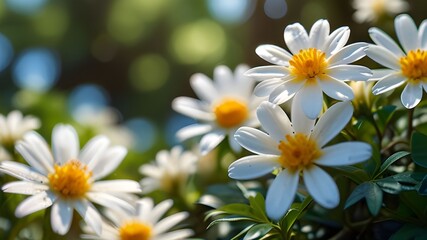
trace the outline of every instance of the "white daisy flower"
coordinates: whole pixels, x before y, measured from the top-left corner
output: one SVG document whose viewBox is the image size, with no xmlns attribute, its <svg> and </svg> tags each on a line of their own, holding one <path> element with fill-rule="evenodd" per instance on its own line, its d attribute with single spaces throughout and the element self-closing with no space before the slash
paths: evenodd
<svg viewBox="0 0 427 240">
<path fill-rule="evenodd" d="M 191 86 L 200 100 L 187 97 L 179 97 L 173 100 L 172 107 L 175 111 L 198 120 L 201 122 L 180 129 L 177 133 L 177 137 L 182 141 L 195 136 L 204 135 L 201 139 L 200 144 L 200 150 L 203 156 L 216 147 L 227 135 L 232 136 L 239 127 L 244 126 L 256 126 L 259 124 L 255 116 L 255 111 L 261 100 L 252 94 L 253 89 L 255 82 L 242 74 L 249 69 L 244 65 L 239 65 L 233 74 L 229 68 L 225 66 L 217 66 L 214 71 L 213 82 L 206 76 L 202 74 L 194 74 L 190 80 Z M 241 150 L 240 146 L 235 141 L 233 137 L 228 137 L 229 143 L 232 149 L 237 152 Z"/>
<path fill-rule="evenodd" d="M 263 102 L 257 110 L 257 114 L 262 127 L 267 133 L 253 128 L 243 127 L 236 132 L 235 138 L 242 146 L 257 155 L 246 156 L 232 163 L 229 167 L 229 177 L 239 180 L 244 180 L 256 178 L 271 173 L 275 170 L 280 170 L 268 190 L 266 198 L 266 211 L 268 216 L 277 221 L 286 213 L 294 199 L 301 174 L 308 191 L 315 201 L 325 208 L 335 208 L 339 202 L 339 191 L 334 181 L 320 166 L 337 166 L 353 164 L 369 159 L 371 155 L 371 146 L 362 142 L 345 142 L 329 146 L 324 146 L 341 131 L 352 117 L 353 109 L 349 102 L 343 102 L 335 104 L 324 113 L 317 122 L 306 117 L 299 107 L 299 102 L 292 104 L 292 124 L 285 112 L 278 106 L 268 102 Z"/>
<path fill-rule="evenodd" d="M 140 187 L 137 182 L 129 180 L 118 180 L 96 181 L 109 174 L 120 164 L 127 152 L 125 148 L 118 146 L 110 146 L 109 140 L 103 136 L 97 136 L 90 140 L 79 153 L 79 140 L 75 129 L 68 125 L 58 125 L 53 129 L 52 138 L 52 154 L 44 139 L 35 132 L 28 132 L 16 145 L 16 150 L 20 153 L 30 166 L 10 161 L 4 161 L 0 163 L 0 171 L 23 180 L 5 184 L 1 189 L 5 192 L 32 195 L 26 199 L 16 208 L 15 215 L 21 217 L 52 206 L 51 213 L 51 225 L 54 232 L 63 235 L 67 233 L 70 227 L 73 216 L 73 208 L 77 211 L 88 225 L 92 227 L 96 233 L 101 233 L 101 216 L 91 202 L 110 208 L 133 210 L 133 206 L 119 197 L 120 195 L 140 192 Z"/>
<path fill-rule="evenodd" d="M 38 118 L 29 115 L 24 117 L 22 113 L 18 110 L 14 110 L 6 116 L 0 114 L 0 143 L 5 146 L 12 146 L 17 140 L 21 139 L 26 132 L 36 129 L 40 128 L 40 122 Z"/>
<path fill-rule="evenodd" d="M 409 109 L 413 108 L 422 100 L 423 89 L 427 92 L 427 19 L 421 23 L 419 30 L 410 16 L 403 14 L 396 17 L 395 22 L 395 28 L 397 36 L 403 48 L 403 51 L 391 37 L 376 27 L 368 30 L 371 38 L 377 45 L 370 45 L 366 52 L 369 57 L 380 64 L 389 69 L 384 69 L 375 71 L 373 81 L 378 81 L 373 87 L 372 91 L 375 96 L 405 85 L 401 97 L 401 101 L 404 106 Z"/>
<path fill-rule="evenodd" d="M 349 64 L 365 56 L 366 43 L 359 42 L 344 47 L 348 40 L 351 30 L 347 27 L 341 27 L 330 34 L 330 27 L 327 20 L 318 20 L 312 27 L 309 34 L 298 22 L 285 27 L 284 39 L 291 53 L 274 45 L 262 45 L 256 48 L 256 53 L 263 59 L 276 65 L 256 67 L 246 72 L 247 75 L 261 81 L 256 87 L 254 91 L 257 96 L 269 96 L 269 101 L 275 104 L 280 104 L 287 101 L 295 96 L 306 116 L 312 119 L 316 119 L 321 111 L 323 103 L 323 92 L 330 97 L 337 100 L 345 101 L 353 99 L 354 95 L 351 88 L 344 82 L 350 80 L 366 80 L 372 75 L 370 69 L 363 66 Z"/>
<path fill-rule="evenodd" d="M 194 234 L 193 231 L 189 229 L 169 230 L 188 217 L 188 212 L 182 212 L 176 213 L 162 219 L 162 216 L 173 206 L 173 201 L 169 199 L 154 205 L 152 199 L 148 198 L 143 198 L 137 202 L 136 212 L 135 210 L 130 214 L 124 211 L 115 212 L 111 211 L 107 212 L 107 216 L 112 223 L 103 222 L 103 227 L 104 231 L 98 236 L 88 229 L 87 234 L 83 235 L 82 238 L 89 239 L 116 240 L 132 240 L 136 239 L 141 240 L 175 240 L 184 239 Z"/>
<path fill-rule="evenodd" d="M 409 5 L 406 1 L 402 0 L 353 0 L 352 5 L 356 11 L 353 15 L 353 19 L 358 23 L 369 22 L 374 22 L 378 21 L 378 19 L 384 15 L 393 15 L 409 10 Z"/>
<path fill-rule="evenodd" d="M 168 192 L 179 191 L 186 183 L 190 175 L 196 172 L 198 156 L 189 151 L 183 151 L 182 147 L 176 146 L 171 149 L 171 151 L 163 150 L 157 153 L 156 158 L 154 163 L 146 164 L 142 165 L 139 170 L 141 174 L 147 176 L 140 181 L 143 193 L 148 193 L 154 190 L 159 189 Z"/>
</svg>

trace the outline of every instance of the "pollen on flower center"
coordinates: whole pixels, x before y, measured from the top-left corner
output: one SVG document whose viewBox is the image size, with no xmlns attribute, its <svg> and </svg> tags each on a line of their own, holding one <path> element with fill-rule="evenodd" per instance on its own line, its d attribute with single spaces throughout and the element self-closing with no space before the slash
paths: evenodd
<svg viewBox="0 0 427 240">
<path fill-rule="evenodd" d="M 313 80 L 317 76 L 324 75 L 328 64 L 325 53 L 317 49 L 313 48 L 306 49 L 300 50 L 298 54 L 293 55 L 292 59 L 289 61 L 292 74 L 302 79 Z"/>
<path fill-rule="evenodd" d="M 49 183 L 52 190 L 59 194 L 64 198 L 78 198 L 83 197 L 90 188 L 91 184 L 90 180 L 92 173 L 89 171 L 87 171 L 87 167 L 78 160 L 71 160 L 62 166 L 56 165 L 54 167 L 55 172 L 48 175 Z"/>
<path fill-rule="evenodd" d="M 426 51 L 418 49 L 415 51 L 412 50 L 408 52 L 407 56 L 403 57 L 400 58 L 400 64 L 402 73 L 412 81 L 417 80 L 422 80 L 427 77 L 427 51 Z"/>
<path fill-rule="evenodd" d="M 120 238 L 122 240 L 146 240 L 150 239 L 152 232 L 152 227 L 145 224 L 135 220 L 134 221 L 130 221 L 121 226 L 119 230 Z"/>
<path fill-rule="evenodd" d="M 247 119 L 248 115 L 248 109 L 245 103 L 234 99 L 225 99 L 214 107 L 214 113 L 216 117 L 217 122 L 221 127 L 228 128 L 237 126 L 241 124 Z"/>
<path fill-rule="evenodd" d="M 306 168 L 311 166 L 315 160 L 321 156 L 321 150 L 318 148 L 317 143 L 304 134 L 298 133 L 294 135 L 286 135 L 286 141 L 280 141 L 278 148 L 282 153 L 280 157 L 279 156 L 279 161 L 283 168 L 285 168 L 291 171 L 297 171 L 295 170 Z"/>
</svg>

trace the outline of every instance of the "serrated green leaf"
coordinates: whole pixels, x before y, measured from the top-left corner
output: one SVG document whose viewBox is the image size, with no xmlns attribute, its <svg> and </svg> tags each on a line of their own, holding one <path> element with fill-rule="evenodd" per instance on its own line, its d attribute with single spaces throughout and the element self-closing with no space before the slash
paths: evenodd
<svg viewBox="0 0 427 240">
<path fill-rule="evenodd" d="M 426 148 L 427 136 L 418 132 L 414 132 L 412 135 L 411 140 L 411 152 L 412 160 L 418 165 L 427 168 L 427 150 Z"/>
<path fill-rule="evenodd" d="M 273 228 L 271 224 L 258 224 L 254 226 L 248 231 L 243 240 L 250 240 L 259 239 L 259 238 L 264 236 Z"/>
<path fill-rule="evenodd" d="M 381 166 L 379 171 L 374 178 L 374 179 L 376 178 L 380 175 L 392 164 L 398 160 L 409 155 L 411 153 L 404 151 L 400 151 L 395 153 L 386 159 Z"/>
<path fill-rule="evenodd" d="M 365 196 L 368 208 L 371 214 L 374 216 L 378 215 L 379 212 L 381 208 L 382 204 L 383 197 L 383 193 L 378 185 L 372 182 L 369 182 L 369 188 Z"/>
<path fill-rule="evenodd" d="M 350 195 L 347 199 L 345 203 L 344 209 L 345 209 L 351 206 L 365 197 L 366 193 L 370 187 L 368 181 L 357 186 Z"/>
</svg>

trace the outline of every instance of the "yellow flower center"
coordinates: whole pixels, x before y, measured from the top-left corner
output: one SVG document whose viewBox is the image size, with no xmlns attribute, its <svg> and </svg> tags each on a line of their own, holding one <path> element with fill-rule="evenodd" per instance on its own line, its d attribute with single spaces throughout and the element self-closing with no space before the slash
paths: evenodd
<svg viewBox="0 0 427 240">
<path fill-rule="evenodd" d="M 87 171 L 87 167 L 78 160 L 71 160 L 62 166 L 56 165 L 54 167 L 55 172 L 48 175 L 49 183 L 52 190 L 59 194 L 64 198 L 78 198 L 83 197 L 90 188 L 91 187 L 91 183 L 90 179 L 92 175 L 91 171 Z"/>
<path fill-rule="evenodd" d="M 316 159 L 320 157 L 322 153 L 320 149 L 318 148 L 317 143 L 304 134 L 298 133 L 294 135 L 286 135 L 286 141 L 280 141 L 278 148 L 282 153 L 280 157 L 279 156 L 279 161 L 283 168 L 285 168 L 293 172 L 302 169 L 310 167 Z"/>
<path fill-rule="evenodd" d="M 214 111 L 216 118 L 217 123 L 222 127 L 229 128 L 237 126 L 243 123 L 247 119 L 248 115 L 248 109 L 245 103 L 234 99 L 226 99 L 214 107 Z"/>
<path fill-rule="evenodd" d="M 145 224 L 135 220 L 126 223 L 120 227 L 119 231 L 120 237 L 121 240 L 149 240 L 151 236 L 152 232 L 152 227 Z"/>
<path fill-rule="evenodd" d="M 290 65 L 291 73 L 299 78 L 303 80 L 314 81 L 316 77 L 320 77 L 321 75 L 325 74 L 328 63 L 326 59 L 326 54 L 323 52 L 314 48 L 300 50 L 298 54 L 293 55 L 292 59 L 289 61 Z"/>
<path fill-rule="evenodd" d="M 400 58 L 400 64 L 403 75 L 407 76 L 409 80 L 409 81 L 424 80 L 427 78 L 427 51 L 421 50 L 419 49 L 415 51 L 412 50 L 408 52 L 407 56 L 403 57 Z"/>
</svg>

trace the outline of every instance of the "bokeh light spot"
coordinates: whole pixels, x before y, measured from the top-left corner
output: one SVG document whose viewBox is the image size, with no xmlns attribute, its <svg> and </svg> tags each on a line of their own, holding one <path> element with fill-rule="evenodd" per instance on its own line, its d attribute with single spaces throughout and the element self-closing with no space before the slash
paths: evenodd
<svg viewBox="0 0 427 240">
<path fill-rule="evenodd" d="M 181 143 L 182 142 L 178 140 L 176 136 L 177 131 L 186 126 L 193 124 L 195 124 L 197 121 L 184 115 L 174 113 L 173 115 L 169 117 L 165 127 L 165 133 L 166 142 L 171 146 L 173 146 Z"/>
<path fill-rule="evenodd" d="M 135 118 L 127 121 L 125 124 L 130 130 L 130 131 L 133 135 L 133 142 L 132 149 L 139 152 L 144 152 L 150 149 L 154 144 L 156 140 L 157 132 L 156 126 L 149 120 L 144 118 Z"/>
<path fill-rule="evenodd" d="M 68 27 L 69 22 L 69 18 L 68 13 L 65 8 L 57 5 L 50 5 L 46 7 L 36 15 L 34 16 L 34 20 L 32 21 L 34 28 L 36 32 L 50 41 L 55 40 L 61 40 L 66 31 Z"/>
<path fill-rule="evenodd" d="M 47 2 L 47 0 L 6 0 L 6 4 L 9 9 L 17 13 L 30 15 L 35 13 L 39 11 Z"/>
<path fill-rule="evenodd" d="M 72 114 L 73 118 L 80 122 L 85 122 L 85 116 L 81 115 L 88 111 L 96 112 L 100 112 L 107 106 L 108 102 L 108 96 L 104 89 L 99 86 L 92 84 L 85 84 L 79 86 L 73 90 L 70 94 L 68 102 L 69 106 L 70 113 Z"/>
<path fill-rule="evenodd" d="M 204 61 L 213 61 L 223 56 L 226 48 L 226 38 L 224 30 L 216 23 L 210 20 L 202 19 L 190 24 L 184 25 L 175 30 L 175 31 L 172 35 L 171 41 L 172 52 L 178 61 L 185 64 L 195 64 Z"/>
<path fill-rule="evenodd" d="M 58 79 L 59 73 L 59 60 L 57 56 L 51 51 L 47 49 L 38 48 L 36 49 L 31 49 L 24 52 L 18 57 L 18 59 L 13 68 L 13 75 L 14 81 L 17 86 L 21 88 L 33 90 L 39 92 L 44 92 L 48 90 L 55 84 Z"/>
<path fill-rule="evenodd" d="M 163 86 L 166 82 L 169 76 L 169 67 L 168 63 L 162 56 L 154 54 L 138 57 L 130 66 L 129 71 L 130 82 L 135 89 L 142 91 L 150 91 L 158 89 Z"/>
<path fill-rule="evenodd" d="M 285 16 L 287 12 L 287 5 L 286 0 L 266 0 L 264 4 L 264 11 L 267 16 L 273 19 L 279 19 Z"/>
<path fill-rule="evenodd" d="M 211 15 L 216 19 L 222 22 L 227 23 L 241 23 L 245 21 L 252 15 L 255 8 L 256 1 L 252 0 L 207 0 L 208 8 Z"/>
<path fill-rule="evenodd" d="M 0 71 L 4 70 L 9 64 L 11 62 L 13 55 L 13 49 L 11 44 L 9 40 L 2 34 L 0 34 L 0 53 L 1 51 L 0 58 Z"/>
</svg>

